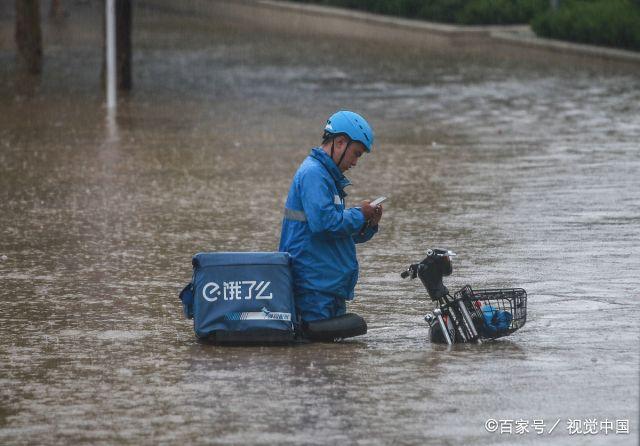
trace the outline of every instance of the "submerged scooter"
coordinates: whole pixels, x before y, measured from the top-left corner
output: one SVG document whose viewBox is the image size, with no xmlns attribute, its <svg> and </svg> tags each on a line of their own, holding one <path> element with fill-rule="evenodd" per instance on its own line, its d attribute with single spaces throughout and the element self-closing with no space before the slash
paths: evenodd
<svg viewBox="0 0 640 446">
<path fill-rule="evenodd" d="M 401 274 L 402 278 L 419 278 L 426 289 L 431 300 L 437 304 L 436 308 L 425 316 L 425 320 L 429 325 L 429 337 L 431 342 L 451 344 L 458 343 L 480 342 L 507 336 L 524 326 L 526 321 L 527 293 L 521 288 L 473 290 L 468 284 L 452 295 L 443 283 L 442 278 L 453 273 L 452 258 L 456 253 L 442 249 L 427 249 L 427 255 L 421 262 L 411 265 Z"/>
</svg>

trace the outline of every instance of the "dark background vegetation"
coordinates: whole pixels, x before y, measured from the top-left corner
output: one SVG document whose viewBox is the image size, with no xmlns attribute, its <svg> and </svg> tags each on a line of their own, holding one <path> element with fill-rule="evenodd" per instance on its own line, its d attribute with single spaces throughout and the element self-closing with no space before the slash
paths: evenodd
<svg viewBox="0 0 640 446">
<path fill-rule="evenodd" d="M 553 9 L 549 0 L 293 0 L 303 3 L 312 3 L 349 8 L 389 15 L 439 22 L 467 25 L 483 25 L 530 24 L 537 35 L 557 39 L 636 50 L 640 50 L 640 0 L 559 0 L 559 8 Z"/>
<path fill-rule="evenodd" d="M 547 11 L 534 17 L 531 23 L 533 29 L 538 35 L 551 37 L 564 40 L 617 47 L 640 51 L 640 2 L 629 0 L 594 0 L 590 1 L 566 0 L 562 7 L 555 11 Z"/>
</svg>

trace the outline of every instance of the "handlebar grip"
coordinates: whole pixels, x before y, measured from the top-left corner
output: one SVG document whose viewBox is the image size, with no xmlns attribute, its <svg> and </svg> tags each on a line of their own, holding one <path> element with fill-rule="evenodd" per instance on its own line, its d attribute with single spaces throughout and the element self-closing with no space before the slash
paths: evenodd
<svg viewBox="0 0 640 446">
<path fill-rule="evenodd" d="M 403 278 L 407 278 L 409 276 L 410 272 L 411 271 L 407 270 L 401 273 L 401 277 Z"/>
</svg>

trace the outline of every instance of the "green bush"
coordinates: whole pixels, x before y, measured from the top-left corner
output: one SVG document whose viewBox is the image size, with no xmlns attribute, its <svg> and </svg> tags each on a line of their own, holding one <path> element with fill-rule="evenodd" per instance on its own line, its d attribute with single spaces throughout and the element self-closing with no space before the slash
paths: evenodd
<svg viewBox="0 0 640 446">
<path fill-rule="evenodd" d="M 549 5 L 549 0 L 295 0 L 306 3 L 316 3 L 362 10 L 377 13 L 439 22 L 465 24 L 499 24 L 528 23 L 535 15 L 547 9 Z"/>
<path fill-rule="evenodd" d="M 550 0 L 294 0 L 299 2 L 321 4 L 355 9 L 377 13 L 440 22 L 462 24 L 502 24 L 531 23 L 534 31 L 541 36 L 578 42 L 640 50 L 640 0 L 560 0 L 560 9 L 550 10 Z"/>
<path fill-rule="evenodd" d="M 541 36 L 584 43 L 617 47 L 635 50 L 640 50 L 640 6 L 637 0 L 592 0 L 586 1 L 566 0 L 557 11 L 548 11 L 535 17 L 532 23 L 533 30 Z"/>
<path fill-rule="evenodd" d="M 529 23 L 534 16 L 547 10 L 550 4 L 548 0 L 476 0 L 467 3 L 457 15 L 457 22 L 465 24 L 504 24 Z"/>
<path fill-rule="evenodd" d="M 417 17 L 427 20 L 439 22 L 452 23 L 457 23 L 459 13 L 469 2 L 469 0 L 423 0 L 421 8 Z"/>
</svg>

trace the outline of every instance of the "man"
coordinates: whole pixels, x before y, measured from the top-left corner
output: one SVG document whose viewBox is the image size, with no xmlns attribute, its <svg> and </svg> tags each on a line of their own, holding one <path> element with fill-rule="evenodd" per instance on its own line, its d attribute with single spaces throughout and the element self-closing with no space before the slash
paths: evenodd
<svg viewBox="0 0 640 446">
<path fill-rule="evenodd" d="M 370 152 L 374 141 L 373 131 L 364 118 L 351 111 L 338 111 L 327 120 L 321 147 L 316 147 L 300 166 L 293 179 L 286 202 L 279 251 L 289 252 L 292 257 L 295 302 L 298 315 L 305 322 L 327 319 L 346 314 L 346 300 L 353 299 L 355 285 L 358 279 L 358 267 L 355 244 L 369 241 L 377 231 L 382 214 L 382 206 L 372 207 L 367 199 L 358 207 L 346 208 L 344 199 L 347 195 L 344 190 L 350 183 L 343 173 L 355 166 L 362 155 Z"/>
</svg>

